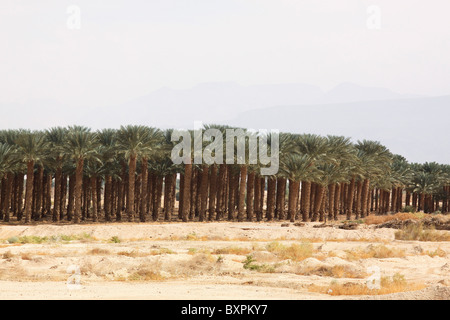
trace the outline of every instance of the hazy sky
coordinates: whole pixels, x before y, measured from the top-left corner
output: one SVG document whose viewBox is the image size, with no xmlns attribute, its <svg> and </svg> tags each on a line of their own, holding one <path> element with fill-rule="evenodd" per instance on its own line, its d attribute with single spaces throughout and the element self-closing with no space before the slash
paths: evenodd
<svg viewBox="0 0 450 320">
<path fill-rule="evenodd" d="M 309 83 L 328 89 L 342 82 L 351 82 L 367 86 L 385 87 L 398 92 L 431 95 L 450 94 L 450 2 L 446 0 L 248 0 L 70 0 L 0 0 L 0 103 L 23 102 L 39 99 L 54 100 L 73 106 L 93 107 L 109 105 L 144 95 L 161 87 L 188 88 L 202 82 L 219 81 L 235 81 L 242 85 L 273 83 Z M 66 21 L 74 16 L 66 11 L 71 4 L 80 8 L 80 29 L 70 30 Z M 369 29 L 366 22 L 373 16 L 366 9 L 375 4 L 380 10 L 380 29 Z"/>
</svg>

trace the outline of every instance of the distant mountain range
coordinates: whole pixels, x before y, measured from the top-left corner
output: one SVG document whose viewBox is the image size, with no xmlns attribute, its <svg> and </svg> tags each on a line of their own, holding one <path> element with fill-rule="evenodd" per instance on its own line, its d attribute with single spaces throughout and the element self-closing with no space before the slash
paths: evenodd
<svg viewBox="0 0 450 320">
<path fill-rule="evenodd" d="M 392 152 L 401 154 L 413 162 L 436 161 L 450 163 L 450 143 L 448 139 L 448 119 L 450 119 L 450 96 L 430 97 L 408 94 L 400 94 L 384 88 L 365 87 L 345 82 L 326 92 L 316 86 L 304 84 L 276 84 L 243 86 L 233 82 L 215 82 L 199 84 L 189 89 L 181 90 L 162 88 L 141 97 L 108 107 L 89 108 L 81 106 L 74 108 L 55 101 L 31 101 L 19 104 L 0 104 L 1 115 L 0 120 L 0 128 L 16 128 L 21 127 L 38 129 L 75 124 L 85 125 L 95 129 L 110 127 L 117 128 L 124 124 L 142 124 L 163 128 L 193 128 L 194 122 L 227 124 L 241 127 L 259 129 L 277 129 L 288 132 L 344 135 L 355 139 L 371 139 L 380 141 L 390 148 Z"/>
<path fill-rule="evenodd" d="M 301 133 L 314 133 L 324 135 L 341 135 L 349 137 L 356 141 L 365 139 L 380 141 L 393 152 L 403 155 L 409 160 L 418 162 L 437 161 L 444 163 L 450 163 L 450 138 L 448 122 L 450 115 L 450 96 L 437 97 L 353 102 L 315 105 L 278 106 L 243 112 L 233 119 L 226 121 L 229 125 L 254 129 L 277 129 L 284 132 Z"/>
<path fill-rule="evenodd" d="M 186 90 L 178 90 L 167 88 L 162 88 L 142 97 L 103 109 L 102 112 L 109 114 L 110 122 L 109 126 L 117 126 L 124 123 L 135 123 L 146 124 L 161 127 L 187 127 L 191 128 L 196 120 L 206 123 L 217 122 L 235 118 L 240 112 L 257 109 L 283 105 L 319 104 L 376 100 L 399 99 L 415 97 L 411 95 L 402 95 L 383 88 L 362 87 L 354 84 L 346 83 L 339 85 L 327 92 L 322 91 L 319 87 L 305 84 L 276 84 L 243 86 L 233 82 L 215 82 L 211 83 L 203 83 Z M 97 126 L 90 119 L 98 123 L 98 119 L 90 112 L 81 120 L 88 123 L 92 122 L 92 126 Z"/>
</svg>

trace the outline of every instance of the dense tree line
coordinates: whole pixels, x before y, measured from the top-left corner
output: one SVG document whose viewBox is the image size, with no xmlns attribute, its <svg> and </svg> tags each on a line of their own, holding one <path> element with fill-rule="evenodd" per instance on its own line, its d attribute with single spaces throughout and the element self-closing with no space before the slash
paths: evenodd
<svg viewBox="0 0 450 320">
<path fill-rule="evenodd" d="M 81 222 L 114 221 L 213 221 L 217 220 L 244 221 L 282 220 L 323 221 L 344 215 L 346 219 L 360 219 L 372 213 L 385 214 L 407 209 L 428 212 L 449 212 L 450 166 L 433 163 L 418 164 L 408 163 L 405 158 L 393 154 L 379 142 L 365 140 L 354 143 L 347 137 L 281 133 L 279 137 L 279 172 L 272 176 L 260 176 L 261 164 L 253 164 L 247 159 L 241 164 L 172 164 L 171 153 L 176 143 L 171 141 L 172 130 L 164 130 L 143 126 L 124 126 L 119 129 L 105 129 L 94 132 L 85 127 L 73 126 L 68 128 L 56 127 L 44 131 L 14 130 L 0 130 L 0 217 L 4 222 L 17 221 L 25 223 L 44 220 Z M 217 129 L 225 135 L 226 126 L 206 126 Z M 270 147 L 269 135 L 260 135 L 257 139 L 265 139 Z"/>
</svg>

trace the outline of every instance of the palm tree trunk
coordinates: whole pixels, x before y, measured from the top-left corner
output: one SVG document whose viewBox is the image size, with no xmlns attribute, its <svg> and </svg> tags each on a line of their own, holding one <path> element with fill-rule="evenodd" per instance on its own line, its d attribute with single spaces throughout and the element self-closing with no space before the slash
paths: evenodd
<svg viewBox="0 0 450 320">
<path fill-rule="evenodd" d="M 75 176 L 74 197 L 74 223 L 78 224 L 81 220 L 82 210 L 82 187 L 84 159 L 82 158 L 81 158 L 77 160 Z"/>
<path fill-rule="evenodd" d="M 98 176 L 94 175 L 90 178 L 91 185 L 92 203 L 92 216 L 93 222 L 97 222 L 98 220 L 97 193 L 97 177 Z"/>
<path fill-rule="evenodd" d="M 309 218 L 310 210 L 311 207 L 310 202 L 311 186 L 311 182 L 307 181 L 303 181 L 302 184 L 302 199 L 303 203 L 302 214 L 302 220 L 303 222 L 307 222 Z"/>
<path fill-rule="evenodd" d="M 247 166 L 245 165 L 241 165 L 240 170 L 240 184 L 239 188 L 238 205 L 238 222 L 242 222 L 244 221 L 245 211 L 245 196 L 246 190 L 247 170 Z"/>
<path fill-rule="evenodd" d="M 220 164 L 219 167 L 219 174 L 217 192 L 217 209 L 216 220 L 218 220 L 222 219 L 224 211 L 224 192 L 227 187 L 226 178 L 225 180 L 227 170 L 227 166 L 224 164 Z"/>
<path fill-rule="evenodd" d="M 236 202 L 236 194 L 235 190 L 237 189 L 239 192 L 239 174 L 235 174 L 232 170 L 228 170 L 228 182 L 229 180 L 228 189 L 228 195 L 229 193 L 228 202 L 228 220 L 231 221 L 233 220 L 235 216 Z"/>
<path fill-rule="evenodd" d="M 322 204 L 323 200 L 324 193 L 325 191 L 325 187 L 319 184 L 316 184 L 314 202 L 314 211 L 313 216 L 311 221 L 317 221 Z M 324 219 L 320 219 L 321 222 Z"/>
<path fill-rule="evenodd" d="M 331 220 L 333 219 L 335 210 L 335 200 L 336 188 L 336 184 L 333 183 L 328 186 L 329 198 L 329 202 L 328 219 Z"/>
<path fill-rule="evenodd" d="M 112 210 L 114 207 L 112 201 L 112 179 L 111 175 L 106 175 L 105 178 L 104 200 L 104 202 L 105 220 L 108 222 L 112 221 Z"/>
<path fill-rule="evenodd" d="M 254 215 L 254 208 L 255 188 L 255 171 L 254 173 L 253 171 L 248 173 L 247 182 L 247 221 L 253 221 Z"/>
<path fill-rule="evenodd" d="M 369 203 L 370 193 L 369 195 L 370 189 L 370 181 L 369 179 L 365 179 L 363 183 L 362 192 L 362 202 L 361 217 L 366 217 L 369 213 Z"/>
<path fill-rule="evenodd" d="M 142 160 L 141 171 L 141 186 L 140 201 L 139 214 L 140 220 L 141 222 L 145 222 L 148 214 L 147 210 L 148 186 L 148 159 L 144 157 Z"/>
<path fill-rule="evenodd" d="M 88 177 L 83 177 L 82 192 L 82 204 L 83 202 L 82 209 L 82 221 L 86 221 L 85 220 L 90 218 L 89 213 L 90 200 L 89 193 L 90 185 L 90 181 Z"/>
<path fill-rule="evenodd" d="M 171 219 L 172 214 L 171 205 L 171 199 L 173 179 L 173 175 L 171 174 L 167 174 L 164 178 L 164 220 L 166 221 L 170 221 Z"/>
<path fill-rule="evenodd" d="M 163 185 L 163 177 L 159 175 L 155 177 L 155 184 L 156 182 L 154 193 L 154 199 L 153 212 L 152 217 L 153 215 L 153 221 L 158 221 L 160 216 L 161 206 L 162 191 Z"/>
<path fill-rule="evenodd" d="M 348 191 L 348 201 L 347 208 L 348 206 L 347 216 L 347 220 L 351 220 L 351 216 L 353 212 L 353 208 L 355 189 L 355 178 L 353 177 L 350 183 Z"/>
<path fill-rule="evenodd" d="M 183 215 L 183 210 L 184 206 L 183 202 L 184 196 L 184 174 L 180 174 L 179 193 L 178 213 L 178 218 L 181 219 L 182 219 Z"/>
<path fill-rule="evenodd" d="M 342 186 L 339 182 L 337 185 L 336 183 L 335 198 L 334 203 L 333 218 L 336 222 L 338 219 L 338 214 L 340 214 L 341 202 Z"/>
<path fill-rule="evenodd" d="M 5 182 L 6 182 L 5 190 L 6 198 L 5 196 L 4 207 L 4 221 L 6 222 L 10 222 L 11 216 L 11 209 L 10 211 L 11 203 L 11 199 L 13 180 L 14 178 L 13 173 L 7 173 Z"/>
<path fill-rule="evenodd" d="M 61 217 L 61 198 L 62 176 L 62 169 L 60 164 L 59 163 L 55 172 L 54 202 L 53 213 L 53 221 L 55 222 L 59 222 Z M 58 157 L 57 162 L 60 163 L 60 159 Z"/>
<path fill-rule="evenodd" d="M 211 166 L 210 182 L 209 203 L 209 214 L 208 219 L 209 221 L 213 221 L 215 216 L 216 208 L 217 187 L 218 183 L 217 178 L 217 167 L 215 164 Z"/>
<path fill-rule="evenodd" d="M 203 164 L 201 173 L 200 178 L 200 185 L 199 190 L 200 198 L 199 217 L 199 221 L 203 222 L 206 218 L 207 207 L 208 201 L 208 191 L 209 173 L 209 169 L 208 165 L 204 164 Z"/>
<path fill-rule="evenodd" d="M 185 164 L 185 170 L 183 188 L 183 199 L 182 218 L 183 222 L 187 222 L 188 221 L 190 206 L 191 181 L 192 177 L 192 164 Z"/>
<path fill-rule="evenodd" d="M 46 215 L 50 214 L 51 210 L 52 199 L 51 195 L 52 187 L 52 175 L 49 173 L 47 173 L 46 178 L 46 196 L 45 215 Z"/>
<path fill-rule="evenodd" d="M 276 212 L 278 220 L 282 220 L 286 219 L 285 208 L 286 202 L 285 197 L 286 199 L 286 178 L 278 178 L 277 181 L 277 201 Z"/>
<path fill-rule="evenodd" d="M 30 223 L 31 219 L 32 211 L 33 189 L 34 183 L 34 161 L 28 161 L 27 164 L 27 174 L 26 185 L 25 206 L 25 223 Z"/>
<path fill-rule="evenodd" d="M 276 179 L 274 178 L 269 177 L 268 180 L 267 202 L 266 217 L 267 221 L 272 221 L 274 217 L 274 214 L 276 202 Z"/>
<path fill-rule="evenodd" d="M 356 184 L 356 197 L 355 216 L 358 220 L 362 213 L 361 214 L 362 208 L 362 194 L 363 184 L 361 180 L 358 180 Z"/>
<path fill-rule="evenodd" d="M 261 179 L 259 176 L 255 176 L 254 193 L 254 210 L 256 218 L 257 221 L 261 221 L 260 220 L 259 216 L 262 209 L 261 206 Z"/>
<path fill-rule="evenodd" d="M 289 183 L 288 204 L 288 212 L 289 218 L 291 222 L 295 222 L 297 211 L 297 206 L 299 194 L 300 182 L 289 179 Z"/>
<path fill-rule="evenodd" d="M 135 182 L 136 164 L 137 160 L 135 155 L 130 155 L 129 162 L 128 184 L 128 190 L 126 202 L 126 210 L 127 214 L 128 222 L 134 222 L 135 212 L 134 206 L 135 202 L 134 203 L 135 195 Z"/>
<path fill-rule="evenodd" d="M 192 172 L 191 182 L 190 193 L 190 203 L 189 216 L 189 220 L 192 221 L 193 220 L 195 216 L 196 206 L 197 184 L 197 175 L 198 177 L 197 171 L 195 167 L 193 167 Z"/>
<path fill-rule="evenodd" d="M 42 192 L 43 172 L 43 168 L 40 164 L 37 169 L 36 176 L 34 180 L 35 185 L 34 188 L 34 213 L 33 211 L 34 219 L 35 221 L 39 221 L 41 217 L 42 211 Z"/>
<path fill-rule="evenodd" d="M 17 207 L 17 219 L 19 222 L 22 218 L 23 214 L 23 201 L 24 181 L 24 174 L 22 173 L 19 174 L 18 184 L 18 188 Z"/>
</svg>

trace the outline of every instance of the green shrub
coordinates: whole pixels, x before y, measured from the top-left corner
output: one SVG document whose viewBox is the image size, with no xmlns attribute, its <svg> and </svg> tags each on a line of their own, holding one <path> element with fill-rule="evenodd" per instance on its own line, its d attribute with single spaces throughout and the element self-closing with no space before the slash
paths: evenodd
<svg viewBox="0 0 450 320">
<path fill-rule="evenodd" d="M 8 242 L 8 243 L 12 244 L 17 243 L 19 242 L 19 238 L 15 236 L 12 237 L 7 240 Z"/>
<path fill-rule="evenodd" d="M 414 207 L 412 206 L 405 206 L 402 211 L 404 213 L 415 213 L 416 211 Z"/>
</svg>

